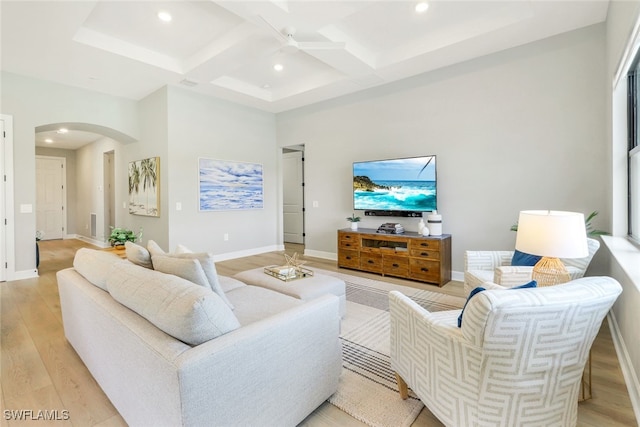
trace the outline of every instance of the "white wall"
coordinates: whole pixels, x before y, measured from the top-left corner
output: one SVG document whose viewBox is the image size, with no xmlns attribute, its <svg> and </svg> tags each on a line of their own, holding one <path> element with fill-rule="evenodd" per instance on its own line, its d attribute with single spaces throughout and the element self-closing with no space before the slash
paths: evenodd
<svg viewBox="0 0 640 427">
<path fill-rule="evenodd" d="M 168 201 L 169 231 L 169 247 L 172 251 L 177 244 L 182 244 L 196 251 L 208 251 L 214 253 L 218 259 L 267 251 L 276 249 L 282 238 L 277 231 L 277 222 L 279 206 L 277 195 L 277 152 L 274 114 L 197 94 L 183 88 L 169 87 L 168 92 L 168 156 L 170 163 L 168 173 L 169 186 Z M 198 212 L 198 157 L 232 161 L 258 163 L 262 164 L 264 176 L 264 209 L 246 210 Z M 176 203 L 182 204 L 182 210 L 176 210 Z M 226 241 L 222 237 L 226 234 L 230 237 Z"/>
<path fill-rule="evenodd" d="M 523 209 L 553 209 L 585 212 L 600 211 L 595 226 L 608 222 L 606 146 L 605 141 L 604 25 L 597 25 L 452 66 L 368 91 L 277 115 L 278 146 L 305 144 L 306 201 L 318 201 L 319 208 L 308 207 L 306 216 L 307 250 L 325 253 L 336 253 L 336 229 L 346 227 L 345 217 L 352 213 L 352 161 L 433 154 L 438 155 L 438 207 L 443 216 L 443 231 L 452 234 L 453 270 L 462 272 L 464 249 L 513 249 L 516 234 L 508 230 Z M 375 228 L 387 219 L 365 218 L 361 226 Z M 417 219 L 398 219 L 410 230 L 417 230 Z"/>
<path fill-rule="evenodd" d="M 96 235 L 94 239 L 104 243 L 108 238 L 105 234 L 104 222 L 105 218 L 104 211 L 105 207 L 104 200 L 104 153 L 111 151 L 119 152 L 122 144 L 105 137 L 78 149 L 76 154 L 77 170 L 76 180 L 78 189 L 77 190 L 78 195 L 75 207 L 76 215 L 76 229 L 78 235 L 91 239 L 90 226 L 90 213 L 96 213 Z M 116 182 L 116 200 L 121 200 L 124 194 L 123 187 Z M 116 224 L 120 224 L 116 210 Z"/>
<path fill-rule="evenodd" d="M 138 121 L 137 102 L 129 100 L 9 73 L 2 71 L 0 75 L 2 82 L 2 90 L 0 97 L 2 113 L 12 115 L 14 119 L 14 183 L 15 239 L 16 271 L 35 271 L 35 213 L 20 213 L 20 205 L 26 204 L 35 207 L 35 127 L 47 124 L 71 122 L 95 124 L 113 129 L 136 138 L 138 134 Z"/>
<path fill-rule="evenodd" d="M 607 89 L 608 130 L 607 135 L 610 196 L 608 200 L 611 213 L 611 228 L 615 235 L 607 238 L 605 250 L 610 262 L 610 269 L 607 274 L 617 279 L 624 289 L 612 310 L 616 329 L 614 337 L 618 339 L 622 350 L 619 354 L 622 367 L 637 417 L 640 417 L 640 335 L 638 327 L 640 320 L 640 277 L 637 272 L 640 250 L 626 240 L 627 228 L 627 179 L 626 84 L 623 80 L 614 88 L 616 73 L 629 54 L 625 51 L 631 46 L 633 27 L 640 18 L 640 1 L 612 1 L 609 8 L 607 23 L 607 72 L 605 78 Z"/>
</svg>

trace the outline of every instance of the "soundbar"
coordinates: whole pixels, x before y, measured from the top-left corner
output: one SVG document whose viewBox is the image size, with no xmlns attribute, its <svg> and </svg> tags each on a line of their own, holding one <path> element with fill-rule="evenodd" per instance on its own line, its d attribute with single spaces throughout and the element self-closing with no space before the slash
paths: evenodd
<svg viewBox="0 0 640 427">
<path fill-rule="evenodd" d="M 365 216 L 381 216 L 404 217 L 423 217 L 422 212 L 402 211 L 397 211 L 375 210 L 368 210 L 364 212 Z"/>
</svg>

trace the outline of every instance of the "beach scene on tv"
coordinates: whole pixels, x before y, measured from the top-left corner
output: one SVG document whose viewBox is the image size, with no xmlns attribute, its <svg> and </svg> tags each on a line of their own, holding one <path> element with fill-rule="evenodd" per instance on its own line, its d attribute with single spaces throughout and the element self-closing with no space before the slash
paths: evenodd
<svg viewBox="0 0 640 427">
<path fill-rule="evenodd" d="M 387 160 L 360 162 L 354 162 L 353 169 L 354 209 L 359 210 L 390 210 L 423 212 L 436 210 L 436 156 L 431 156 Z"/>
</svg>

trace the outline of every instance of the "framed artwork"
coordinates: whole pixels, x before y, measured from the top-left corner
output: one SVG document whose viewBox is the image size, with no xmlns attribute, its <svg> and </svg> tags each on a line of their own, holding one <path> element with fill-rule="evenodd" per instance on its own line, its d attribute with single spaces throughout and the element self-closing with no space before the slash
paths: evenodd
<svg viewBox="0 0 640 427">
<path fill-rule="evenodd" d="M 161 216 L 160 215 L 160 157 L 152 157 L 146 159 L 130 162 L 128 170 L 129 196 L 129 214 L 157 217 Z"/>
<path fill-rule="evenodd" d="M 199 211 L 243 210 L 250 209 L 262 209 L 264 204 L 263 181 L 263 168 L 262 164 L 199 158 L 198 163 L 199 187 Z"/>
</svg>

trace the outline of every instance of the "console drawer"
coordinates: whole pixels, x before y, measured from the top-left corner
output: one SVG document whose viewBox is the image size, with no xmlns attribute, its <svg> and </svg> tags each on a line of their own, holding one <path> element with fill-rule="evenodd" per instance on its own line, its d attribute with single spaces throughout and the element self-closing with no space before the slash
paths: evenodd
<svg viewBox="0 0 640 427">
<path fill-rule="evenodd" d="M 382 255 L 378 253 L 360 252 L 360 269 L 371 272 L 382 273 L 383 269 L 382 260 Z"/>
<path fill-rule="evenodd" d="M 360 253 L 356 250 L 341 250 L 339 253 L 338 263 L 340 267 L 356 268 L 360 268 Z"/>
<path fill-rule="evenodd" d="M 339 247 L 347 249 L 360 249 L 360 239 L 357 233 L 339 233 Z"/>
<path fill-rule="evenodd" d="M 417 251 L 427 250 L 431 252 L 440 252 L 440 240 L 434 239 L 426 239 L 415 239 L 410 241 L 410 250 L 412 251 L 416 250 Z"/>
<path fill-rule="evenodd" d="M 408 258 L 404 257 L 392 256 L 385 256 L 383 260 L 383 274 L 396 276 L 401 277 L 409 277 L 409 262 Z"/>
<path fill-rule="evenodd" d="M 410 271 L 410 277 L 418 280 L 435 283 L 440 283 L 440 262 L 431 260 L 415 258 L 411 258 L 409 267 Z"/>
<path fill-rule="evenodd" d="M 416 258 L 426 259 L 439 260 L 440 258 L 440 252 L 437 250 L 431 250 L 426 248 L 424 249 L 412 249 L 410 252 L 410 256 Z"/>
</svg>

